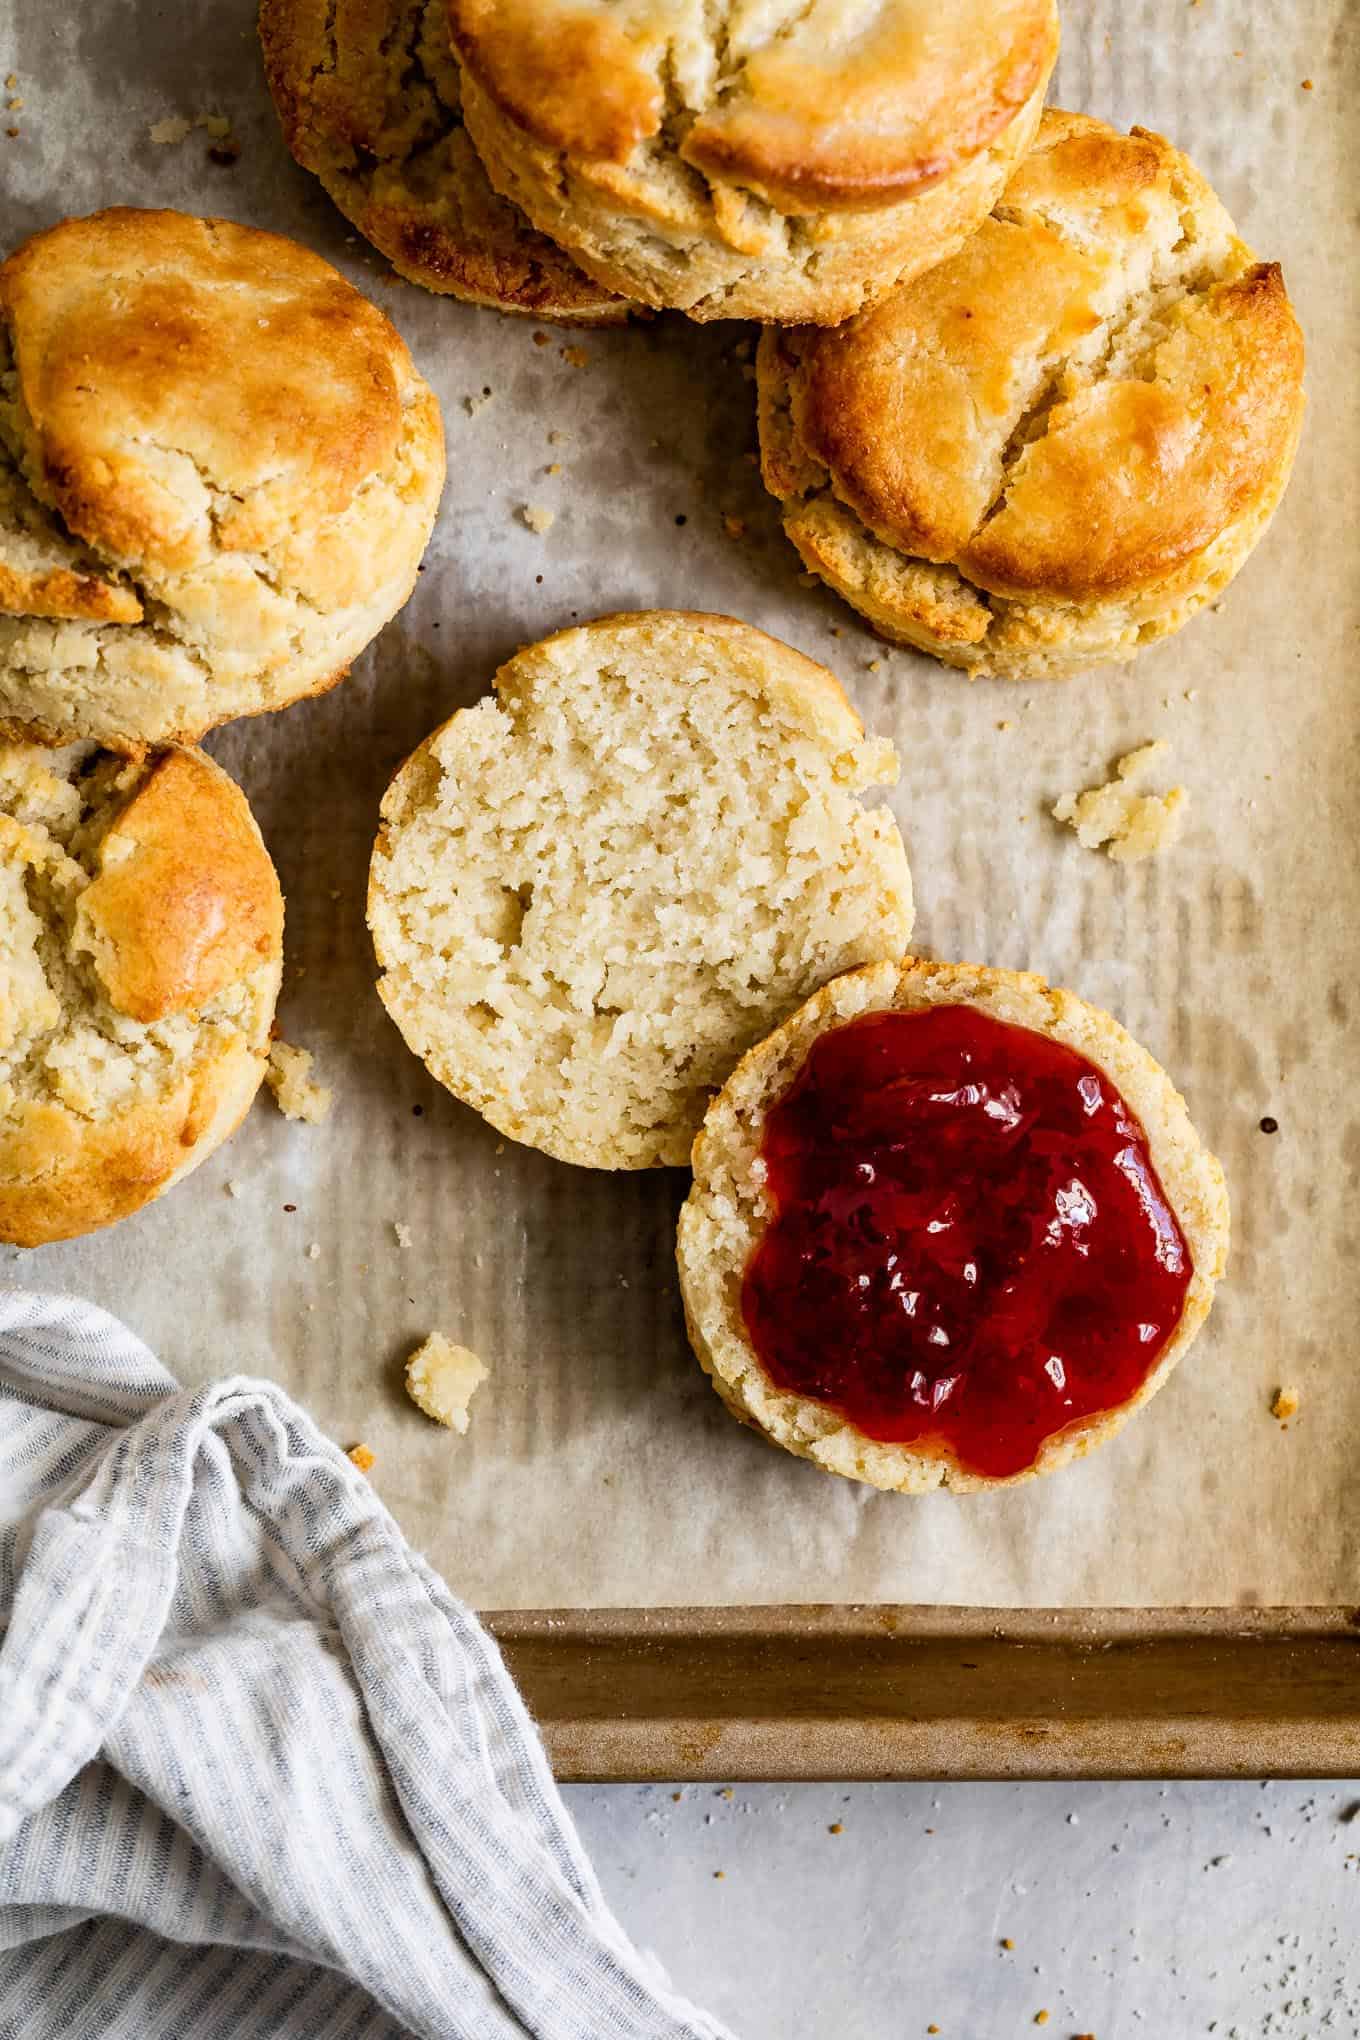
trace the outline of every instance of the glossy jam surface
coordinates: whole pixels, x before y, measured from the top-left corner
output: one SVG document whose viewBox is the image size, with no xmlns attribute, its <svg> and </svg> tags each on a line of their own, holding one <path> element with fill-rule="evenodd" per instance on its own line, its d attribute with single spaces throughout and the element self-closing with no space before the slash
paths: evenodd
<svg viewBox="0 0 1360 2040">
<path fill-rule="evenodd" d="M 1045 1440 L 1083 1418 L 1122 1405 L 1143 1383 L 1182 1316 L 1192 1256 L 1153 1167 L 1143 1128 L 1106 1075 L 1069 1047 L 961 1005 L 914 1012 L 869 1014 L 820 1035 L 792 1087 L 768 1115 L 762 1152 L 776 1209 L 745 1270 L 742 1301 L 747 1330 L 764 1370 L 779 1387 L 828 1403 L 871 1439 L 947 1446 L 965 1469 L 995 1478 L 1032 1467 Z"/>
</svg>

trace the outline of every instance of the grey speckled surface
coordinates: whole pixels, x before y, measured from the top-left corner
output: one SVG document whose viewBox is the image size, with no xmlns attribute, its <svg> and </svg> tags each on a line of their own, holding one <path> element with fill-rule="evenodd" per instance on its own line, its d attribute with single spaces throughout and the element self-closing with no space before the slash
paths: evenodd
<svg viewBox="0 0 1360 2040">
<path fill-rule="evenodd" d="M 1001 2040 L 1035 2032 L 1038 2013 L 1050 2040 L 1195 2040 L 1347 2040 L 1360 2033 L 1360 1794 L 1352 1784 L 1292 1782 L 1259 1784 L 850 1786 L 686 1787 L 576 1787 L 567 1795 L 610 1897 L 635 1937 L 659 1956 L 681 1988 L 729 2020 L 741 2040 L 913 2040 L 938 2028 L 939 2040 Z"/>
</svg>

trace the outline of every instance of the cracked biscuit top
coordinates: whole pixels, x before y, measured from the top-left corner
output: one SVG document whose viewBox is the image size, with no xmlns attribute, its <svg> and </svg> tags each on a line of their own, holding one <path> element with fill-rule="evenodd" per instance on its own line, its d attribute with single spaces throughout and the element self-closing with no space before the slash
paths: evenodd
<svg viewBox="0 0 1360 2040">
<path fill-rule="evenodd" d="M 122 1218 L 156 1196 L 218 1146 L 245 1112 L 263 1074 L 281 967 L 283 904 L 277 878 L 243 793 L 212 761 L 196 750 L 169 750 L 126 759 L 83 743 L 56 750 L 0 744 L 0 1239 L 27 1246 L 73 1236 Z"/>
<path fill-rule="evenodd" d="M 991 215 L 957 255 L 836 332 L 780 335 L 763 363 L 766 481 L 789 504 L 824 504 L 857 517 L 865 537 L 912 559 L 949 567 L 987 597 L 1097 602 L 1162 583 L 1199 560 L 1223 533 L 1276 493 L 1296 439 L 1302 403 L 1303 342 L 1277 265 L 1255 263 L 1211 189 L 1177 149 L 1144 129 L 1124 135 L 1083 116 L 1047 113 L 1036 145 Z"/>
<path fill-rule="evenodd" d="M 1016 117 L 1052 63 L 1055 38 L 1050 0 L 960 0 L 945 9 L 926 0 L 730 0 L 714 7 L 695 0 L 451 0 L 459 51 L 504 115 L 570 159 L 625 164 L 637 150 L 662 146 L 708 178 L 744 186 L 789 212 L 893 203 L 929 186 L 987 148 Z"/>
<path fill-rule="evenodd" d="M 195 734 L 228 716 L 274 707 L 335 680 L 407 595 L 434 516 L 444 463 L 438 407 L 390 322 L 325 262 L 284 238 L 217 220 L 118 208 L 38 234 L 0 266 L 0 721 L 43 740 L 161 741 Z"/>
</svg>

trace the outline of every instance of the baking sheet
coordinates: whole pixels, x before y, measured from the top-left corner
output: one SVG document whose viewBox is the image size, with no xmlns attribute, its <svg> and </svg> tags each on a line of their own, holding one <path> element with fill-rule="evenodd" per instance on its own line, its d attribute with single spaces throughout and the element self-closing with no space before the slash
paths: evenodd
<svg viewBox="0 0 1360 2040">
<path fill-rule="evenodd" d="M 1281 258 L 1309 340 L 1311 413 L 1291 493 L 1221 610 L 1125 667 L 1049 688 L 966 683 L 922 658 L 882 646 L 827 592 L 804 586 L 756 475 L 745 327 L 696 328 L 676 319 L 605 337 L 531 328 L 398 285 L 285 153 L 260 74 L 250 0 L 0 0 L 0 74 L 16 74 L 0 133 L 0 240 L 6 247 L 60 215 L 118 201 L 216 212 L 293 234 L 337 262 L 395 318 L 445 405 L 451 481 L 416 597 L 331 697 L 218 733 L 209 746 L 249 792 L 289 896 L 283 1031 L 314 1051 L 337 1105 L 322 1128 L 289 1125 L 262 1099 L 235 1140 L 162 1203 L 103 1237 L 0 1259 L 5 1279 L 82 1291 L 127 1318 L 186 1382 L 238 1370 L 277 1377 L 340 1439 L 374 1448 L 376 1485 L 416 1543 L 482 1607 L 880 1601 L 1029 1606 L 1320 1603 L 1354 1598 L 1360 1566 L 1357 1190 L 1360 1118 L 1355 1092 L 1358 568 L 1356 10 L 1345 0 L 1069 3 L 1054 101 L 1163 130 L 1192 151 L 1261 255 Z M 725 1417 L 686 1349 L 671 1262 L 682 1175 L 579 1172 L 504 1142 L 429 1080 L 380 1009 L 361 904 L 378 800 L 392 768 L 438 719 L 477 697 L 517 643 L 601 610 L 652 605 L 727 609 L 833 665 L 870 725 L 895 736 L 905 767 L 893 800 L 913 857 L 923 952 L 1037 969 L 1113 1010 L 1172 1071 L 1227 1170 L 1234 1200 L 1235 1261 L 1209 1327 L 1167 1390 L 1112 1446 L 1054 1479 L 993 1498 L 902 1500 L 837 1482 L 764 1446 Z M 1183 841 L 1165 860 L 1123 868 L 1085 851 L 1046 817 L 1056 796 L 1094 783 L 1115 756 L 1155 736 L 1192 801 Z M 478 1349 L 493 1369 L 463 1441 L 430 1426 L 403 1398 L 401 1360 L 434 1325 Z M 210 162 L 206 131 L 158 146 L 152 122 L 227 114 L 242 152 L 233 167 Z M 1286 1432 L 1267 1413 L 1280 1382 L 1298 1387 L 1302 1411 Z M 556 511 L 545 538 L 519 520 L 525 503 Z"/>
</svg>

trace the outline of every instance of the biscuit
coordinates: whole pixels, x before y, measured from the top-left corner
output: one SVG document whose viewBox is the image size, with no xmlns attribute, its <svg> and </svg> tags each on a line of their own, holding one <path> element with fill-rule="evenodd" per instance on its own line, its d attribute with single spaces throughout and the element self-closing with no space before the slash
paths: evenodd
<svg viewBox="0 0 1360 2040">
<path fill-rule="evenodd" d="M 837 324 L 902 277 L 915 275 L 953 252 L 986 214 L 1033 136 L 1058 43 L 1054 0 L 959 0 L 946 10 L 922 0 L 783 0 L 757 8 L 733 4 L 678 8 L 669 0 L 450 0 L 468 130 L 495 187 L 604 285 L 650 306 L 679 308 L 698 320 L 732 317 Z"/>
<path fill-rule="evenodd" d="M 630 305 L 589 278 L 513 206 L 494 192 L 463 126 L 458 68 L 450 43 L 446 0 L 262 0 L 258 22 L 267 78 L 289 149 L 300 165 L 316 175 L 336 206 L 405 278 L 432 291 L 524 316 L 582 325 L 618 324 L 629 315 Z"/>
<path fill-rule="evenodd" d="M 0 746 L 0 1239 L 30 1247 L 92 1231 L 137 1211 L 206 1158 L 237 1127 L 262 1079 L 281 971 L 283 904 L 275 872 L 243 794 L 213 762 L 196 750 L 170 750 L 127 759 L 84 744 L 53 751 L 22 745 Z"/>
<path fill-rule="evenodd" d="M 390 322 L 325 262 L 286 239 L 224 221 L 119 208 L 62 223 L 28 241 L 0 267 L 0 727 L 10 736 L 55 744 L 89 738 L 117 747 L 190 738 L 227 718 L 276 708 L 333 684 L 406 599 L 432 526 L 444 473 L 439 407 Z"/>
<path fill-rule="evenodd" d="M 683 1163 L 709 1098 L 742 1052 L 827 978 L 857 962 L 900 953 L 912 925 L 911 882 L 901 837 L 889 812 L 861 806 L 860 791 L 896 779 L 894 750 L 865 732 L 830 672 L 758 630 L 725 617 L 651 612 L 602 618 L 522 650 L 496 674 L 496 692 L 435 730 L 398 772 L 387 793 L 370 875 L 369 910 L 384 1003 L 409 1045 L 441 1082 L 504 1133 L 567 1161 L 609 1169 Z"/>
<path fill-rule="evenodd" d="M 1302 423 L 1303 341 L 1277 265 L 1257 264 L 1204 179 L 1170 143 L 1140 128 L 1125 135 L 1085 116 L 1048 112 L 1035 147 L 991 215 L 958 255 L 831 335 L 809 329 L 762 336 L 757 368 L 763 473 L 801 558 L 891 640 L 920 648 L 974 676 L 1060 677 L 1098 663 L 1130 660 L 1142 644 L 1172 633 L 1226 588 L 1260 537 L 1284 490 Z"/>
<path fill-rule="evenodd" d="M 1194 1132 L 1183 1100 L 1155 1061 L 1112 1017 L 1031 974 L 907 959 L 870 965 L 827 984 L 782 1026 L 745 1056 L 711 1106 L 693 1151 L 694 1184 L 680 1216 L 677 1253 L 687 1326 L 696 1356 L 731 1413 L 783 1448 L 827 1470 L 884 1489 L 908 1493 L 995 1487 L 1052 1471 L 1104 1443 L 1163 1385 L 1208 1315 L 1216 1283 L 1227 1268 L 1229 1204 L 1221 1168 Z M 1194 1268 L 1180 1321 L 1142 1385 L 1128 1400 L 1049 1437 L 1030 1470 L 1001 1480 L 968 1470 L 939 1442 L 889 1443 L 867 1436 L 828 1403 L 779 1388 L 761 1366 L 747 1333 L 740 1302 L 743 1273 L 773 1212 L 760 1153 L 766 1114 L 793 1082 L 815 1040 L 828 1029 L 873 1012 L 968 1004 L 998 1020 L 1039 1032 L 1079 1052 L 1111 1081 L 1141 1122 L 1161 1185 L 1190 1248 Z"/>
</svg>

